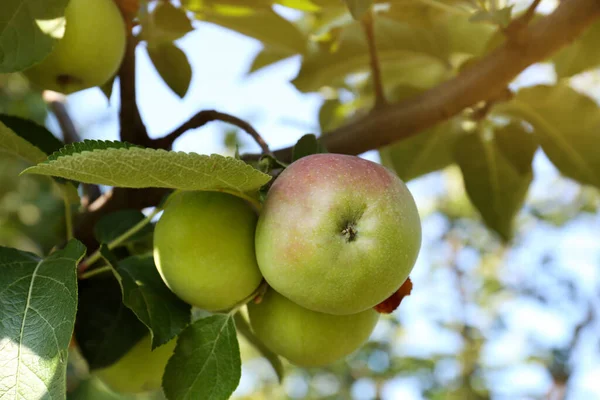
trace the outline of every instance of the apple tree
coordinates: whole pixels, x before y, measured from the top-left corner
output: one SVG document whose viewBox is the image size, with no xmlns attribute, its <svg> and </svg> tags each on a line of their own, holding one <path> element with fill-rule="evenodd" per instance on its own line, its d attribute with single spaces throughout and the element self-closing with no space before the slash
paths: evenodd
<svg viewBox="0 0 600 400">
<path fill-rule="evenodd" d="M 600 1 L 399 0 L 4 0 L 0 8 L 0 399 L 229 399 L 238 387 L 249 353 L 266 363 L 273 379 L 254 392 L 280 399 L 290 376 L 312 384 L 301 394 L 285 391 L 289 397 L 350 398 L 361 378 L 374 384 L 374 397 L 382 399 L 385 383 L 402 375 L 420 378 L 423 397 L 484 399 L 503 393 L 484 375 L 495 368 L 482 362 L 485 345 L 497 327 L 480 321 L 500 321 L 500 301 L 509 293 L 551 300 L 541 287 L 502 279 L 498 268 L 506 254 L 522 246 L 534 223 L 551 221 L 558 226 L 586 213 L 596 216 L 600 198 L 600 107 L 594 93 L 600 86 L 593 77 L 600 67 Z M 155 137 L 143 121 L 136 96 L 142 81 L 136 68 L 136 50 L 143 47 L 156 71 L 175 97 L 185 98 L 196 72 L 178 41 L 206 22 L 257 40 L 262 46 L 250 65 L 249 74 L 277 67 L 278 62 L 297 58 L 300 68 L 291 83 L 299 93 L 321 96 L 317 128 L 292 139 L 292 146 L 274 149 L 252 122 L 222 110 L 200 109 L 176 129 Z M 460 338 L 464 346 L 451 355 L 433 352 L 426 357 L 393 354 L 392 337 L 416 319 L 398 322 L 412 297 L 435 292 L 429 285 L 435 278 L 419 279 L 420 259 L 435 264 L 436 252 L 442 252 L 463 312 L 459 322 L 438 321 L 435 313 L 420 313 Z M 598 322 L 598 290 L 593 300 L 572 295 L 572 303 L 584 316 L 571 324 L 572 338 L 560 347 L 532 351 L 526 361 L 541 363 L 551 378 L 547 396 L 564 396 L 571 372 L 567 364 L 585 328 Z M 107 99 L 118 100 L 119 141 L 89 139 L 74 125 L 68 106 L 69 94 L 99 89 Z M 257 143 L 260 153 L 247 152 L 234 140 L 227 155 L 173 150 L 179 137 L 218 120 Z M 576 195 L 556 213 L 532 201 L 536 157 L 544 156 Z M 407 182 L 423 182 L 433 176 L 444 176 L 445 188 L 429 206 L 412 195 Z M 530 68 L 549 68 L 547 83 L 522 84 Z M 430 238 L 428 225 L 443 214 L 440 238 Z M 437 372 L 450 362 L 458 371 L 448 380 Z M 553 277 L 550 267 L 536 272 L 535 282 Z M 380 164 L 357 157 L 375 150 Z M 469 254 L 477 260 L 471 270 L 460 267 Z M 60 132 L 48 130 L 48 114 L 57 120 Z M 446 299 L 429 295 L 440 309 Z M 478 323 L 465 315 L 479 309 Z M 221 73 L 210 79 L 231 79 Z"/>
</svg>

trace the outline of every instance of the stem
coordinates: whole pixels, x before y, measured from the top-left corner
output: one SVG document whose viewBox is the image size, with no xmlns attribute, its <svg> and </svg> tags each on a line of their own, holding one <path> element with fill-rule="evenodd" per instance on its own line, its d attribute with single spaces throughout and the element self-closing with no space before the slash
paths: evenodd
<svg viewBox="0 0 600 400">
<path fill-rule="evenodd" d="M 370 63 L 375 95 L 375 108 L 380 108 L 388 104 L 384 93 L 380 67 L 376 46 L 376 42 L 374 28 L 374 20 L 372 12 L 370 11 L 365 14 L 362 24 L 367 40 L 370 58 Z"/>
<path fill-rule="evenodd" d="M 148 216 L 125 232 L 107 244 L 107 247 L 111 250 L 118 246 L 133 235 L 138 232 L 150 222 L 163 208 L 156 207 Z M 88 258 L 81 263 L 80 266 L 90 266 L 101 258 L 100 250 L 98 249 Z M 80 272 L 84 272 L 81 269 Z"/>
<path fill-rule="evenodd" d="M 268 288 L 267 282 L 264 279 L 261 283 L 253 293 L 234 305 L 228 312 L 227 314 L 231 316 L 235 315 L 241 308 L 258 296 L 263 294 Z"/>
<path fill-rule="evenodd" d="M 66 229 L 67 241 L 73 239 L 73 223 L 71 205 L 65 190 L 63 190 L 63 198 L 65 209 L 65 221 Z"/>
<path fill-rule="evenodd" d="M 242 192 L 239 192 L 231 190 L 223 189 L 219 189 L 218 192 L 226 193 L 234 195 L 243 199 L 247 201 L 256 208 L 256 209 L 259 213 L 262 209 L 262 205 L 259 200 L 252 197 Z"/>
<path fill-rule="evenodd" d="M 79 279 L 81 280 L 88 279 L 94 276 L 107 272 L 112 271 L 112 267 L 108 265 L 88 271 L 85 272 L 79 275 Z"/>
</svg>

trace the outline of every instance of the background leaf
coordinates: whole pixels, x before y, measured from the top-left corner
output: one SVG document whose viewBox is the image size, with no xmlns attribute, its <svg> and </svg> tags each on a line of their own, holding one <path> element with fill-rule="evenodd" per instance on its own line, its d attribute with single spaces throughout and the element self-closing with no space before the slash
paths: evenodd
<svg viewBox="0 0 600 400">
<path fill-rule="evenodd" d="M 516 215 L 523 205 L 529 186 L 533 178 L 531 163 L 536 146 L 533 141 L 525 142 L 515 142 L 514 146 L 519 152 L 519 163 L 513 163 L 511 159 L 512 153 L 500 148 L 495 138 L 484 138 L 483 131 L 461 137 L 456 143 L 455 152 L 456 160 L 462 171 L 465 188 L 471 201 L 480 213 L 487 226 L 494 230 L 505 240 L 510 240 L 513 233 L 513 222 Z M 495 136 L 507 136 L 502 140 L 510 142 L 529 135 L 520 124 L 512 124 L 496 130 Z M 529 162 L 525 169 L 522 161 L 525 155 Z M 519 148 L 518 143 L 527 144 L 524 148 Z"/>
<path fill-rule="evenodd" d="M 15 133 L 47 154 L 51 154 L 64 146 L 64 143 L 58 139 L 45 127 L 30 120 L 10 115 L 0 114 L 0 121 Z"/>
<path fill-rule="evenodd" d="M 151 13 L 148 18 L 142 19 L 142 38 L 154 45 L 165 43 L 171 43 L 176 40 L 181 38 L 194 29 L 191 22 L 183 9 L 176 7 L 169 2 L 159 2 Z"/>
<path fill-rule="evenodd" d="M 587 31 L 570 45 L 565 47 L 552 58 L 558 78 L 564 78 L 569 77 L 600 65 L 600 51 L 598 51 L 600 40 L 600 22 L 596 22 L 589 27 Z"/>
<path fill-rule="evenodd" d="M 235 327 L 232 316 L 226 315 L 214 315 L 209 317 L 200 319 L 190 325 L 180 334 L 174 354 L 168 362 L 163 379 L 163 388 L 168 400 L 200 399 L 207 400 L 227 400 L 238 385 L 241 375 L 241 362 Z"/>
<path fill-rule="evenodd" d="M 191 314 L 191 306 L 181 300 L 169 290 L 156 269 L 152 255 L 132 256 L 118 262 L 116 270 L 120 277 L 123 293 L 123 301 L 150 330 L 152 339 L 152 349 L 166 343 L 181 332 L 190 322 Z"/>
<path fill-rule="evenodd" d="M 301 137 L 296 144 L 293 149 L 292 161 L 294 161 L 306 156 L 313 154 L 321 153 L 325 153 L 327 152 L 323 145 L 319 142 L 314 134 L 306 134 Z"/>
<path fill-rule="evenodd" d="M 94 227 L 94 236 L 99 243 L 108 243 L 115 239 L 146 218 L 144 214 L 139 210 L 127 209 L 123 209 L 105 215 L 98 221 Z M 147 224 L 146 226 L 126 240 L 123 244 L 126 244 L 140 239 L 152 233 L 152 224 Z"/>
<path fill-rule="evenodd" d="M 68 149 L 49 161 L 37 165 L 26 170 L 25 172 L 56 176 L 83 182 L 133 188 L 158 187 L 187 190 L 228 190 L 240 192 L 247 192 L 256 190 L 269 181 L 270 177 L 240 160 L 215 154 L 210 156 L 197 154 L 131 147 L 132 148 L 108 148 L 103 150 L 85 151 L 78 153 Z"/>
<path fill-rule="evenodd" d="M 0 20 L 0 73 L 14 72 L 23 70 L 43 60 L 52 50 L 57 36 L 61 37 L 61 18 L 64 23 L 64 12 L 69 0 L 2 0 L 2 16 Z"/>
<path fill-rule="evenodd" d="M 32 144 L 22 137 L 18 135 L 0 120 L 0 152 L 15 156 L 34 164 L 41 162 L 46 159 L 47 155 L 40 149 Z"/>
<path fill-rule="evenodd" d="M 85 253 L 85 247 L 79 241 L 71 240 L 66 247 L 41 260 L 32 254 L 0 246 L 0 377 L 0 399 L 19 399 L 64 398 L 66 394 L 66 372 L 68 348 L 73 330 L 77 305 L 77 285 L 76 266 Z"/>
<path fill-rule="evenodd" d="M 354 19 L 360 20 L 363 16 L 370 8 L 372 4 L 372 0 L 344 0 Z"/>
<path fill-rule="evenodd" d="M 156 45 L 149 45 L 147 48 L 148 54 L 158 73 L 171 90 L 180 97 L 183 98 L 187 92 L 192 78 L 192 69 L 186 54 L 180 49 L 172 43 L 163 43 Z"/>
</svg>

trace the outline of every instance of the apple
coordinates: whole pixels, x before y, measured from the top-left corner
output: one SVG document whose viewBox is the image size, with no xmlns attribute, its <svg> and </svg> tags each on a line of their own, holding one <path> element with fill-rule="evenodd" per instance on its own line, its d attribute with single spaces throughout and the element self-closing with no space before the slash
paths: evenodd
<svg viewBox="0 0 600 400">
<path fill-rule="evenodd" d="M 42 89 L 47 89 L 67 94 L 96 86 L 102 85 L 115 75 L 120 65 L 124 55 L 126 42 L 126 30 L 124 21 L 114 0 L 70 0 L 65 12 L 66 27 L 64 35 L 56 44 L 54 48 L 46 58 L 36 65 L 24 72 L 31 82 Z"/>
<path fill-rule="evenodd" d="M 294 303 L 271 288 L 265 294 L 258 304 L 248 303 L 248 312 L 252 329 L 257 337 L 272 351 L 280 355 L 296 365 L 304 367 L 312 367 L 328 365 L 352 353 L 366 342 L 374 328 L 379 318 L 379 314 L 371 309 L 356 314 L 342 315 L 333 315 L 309 310 Z"/>
<path fill-rule="evenodd" d="M 354 156 L 335 154 L 314 154 L 297 160 L 284 170 L 271 186 L 258 221 L 256 233 L 256 253 L 259 267 L 268 284 L 284 296 L 303 307 L 316 311 L 332 314 L 354 314 L 373 307 L 383 301 L 398 289 L 407 278 L 415 263 L 421 244 L 421 226 L 417 207 L 411 194 L 403 182 L 393 173 L 379 164 Z"/>
<path fill-rule="evenodd" d="M 108 367 L 95 371 L 94 374 L 99 378 L 112 390 L 119 393 L 140 393 L 157 390 L 161 388 L 162 378 L 166 365 L 174 350 L 177 340 L 174 339 L 151 351 L 151 337 L 148 335 L 135 344 L 120 360 Z"/>
<path fill-rule="evenodd" d="M 254 246 L 254 235 L 258 216 L 255 211 L 245 200 L 230 194 L 215 192 L 197 192 L 190 191 L 174 193 L 167 202 L 164 212 L 156 226 L 154 234 L 154 259 L 158 270 L 166 285 L 182 300 L 196 307 L 212 312 L 226 310 L 251 295 L 261 283 L 262 277 L 256 261 Z"/>
</svg>

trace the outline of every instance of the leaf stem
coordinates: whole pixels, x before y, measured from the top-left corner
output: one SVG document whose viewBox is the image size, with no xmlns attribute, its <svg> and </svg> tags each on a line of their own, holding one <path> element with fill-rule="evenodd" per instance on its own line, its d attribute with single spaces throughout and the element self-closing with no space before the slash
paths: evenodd
<svg viewBox="0 0 600 400">
<path fill-rule="evenodd" d="M 267 282 L 264 279 L 254 292 L 239 302 L 234 305 L 227 313 L 230 317 L 234 315 L 244 306 L 258 296 L 262 296 L 268 288 Z"/>
<path fill-rule="evenodd" d="M 79 279 L 81 280 L 88 279 L 94 276 L 110 271 L 114 268 L 109 265 L 107 265 L 102 267 L 93 269 L 94 270 L 87 271 L 79 275 Z"/>
<path fill-rule="evenodd" d="M 257 199 L 250 196 L 245 193 L 231 190 L 223 189 L 219 189 L 218 192 L 226 193 L 234 195 L 243 199 L 247 201 L 256 208 L 257 211 L 260 212 L 262 208 L 262 206 L 261 202 Z"/>
<path fill-rule="evenodd" d="M 163 208 L 156 207 L 148 216 L 125 232 L 107 244 L 108 249 L 112 250 L 113 249 L 138 232 L 150 222 Z M 98 249 L 89 257 L 80 264 L 80 273 L 86 268 L 94 263 L 100 259 L 101 257 L 100 249 Z"/>
<path fill-rule="evenodd" d="M 384 93 L 381 72 L 379 60 L 376 46 L 376 42 L 374 28 L 374 19 L 372 11 L 368 11 L 363 18 L 361 22 L 366 36 L 369 52 L 372 77 L 375 94 L 375 108 L 380 108 L 385 106 L 388 104 Z"/>
<path fill-rule="evenodd" d="M 71 205 L 66 190 L 62 190 L 62 195 L 65 208 L 65 219 L 66 231 L 67 241 L 71 240 L 73 237 L 73 223 Z"/>
</svg>

